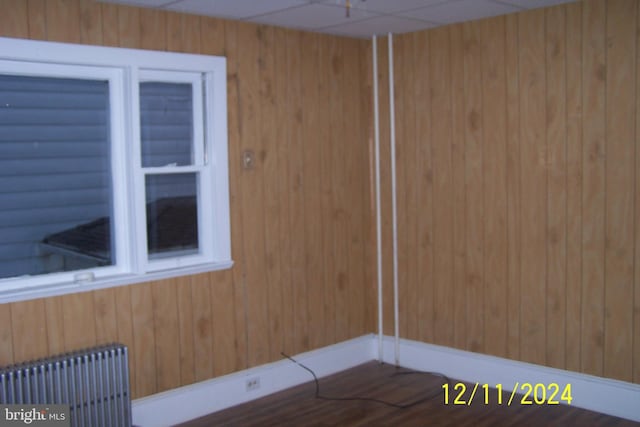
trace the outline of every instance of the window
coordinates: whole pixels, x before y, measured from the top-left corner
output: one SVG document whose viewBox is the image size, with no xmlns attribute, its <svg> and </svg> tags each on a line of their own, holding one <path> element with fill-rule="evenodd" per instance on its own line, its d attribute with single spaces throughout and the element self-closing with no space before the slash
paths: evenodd
<svg viewBox="0 0 640 427">
<path fill-rule="evenodd" d="M 230 251 L 226 111 L 226 59 L 207 56 L 74 45 L 0 38 L 0 302 L 32 297 L 150 280 L 231 267 Z"/>
</svg>

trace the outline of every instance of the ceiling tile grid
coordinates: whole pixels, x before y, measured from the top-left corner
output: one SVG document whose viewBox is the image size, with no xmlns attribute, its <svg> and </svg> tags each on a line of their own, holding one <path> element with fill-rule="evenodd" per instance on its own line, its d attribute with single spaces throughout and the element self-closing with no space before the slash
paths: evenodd
<svg viewBox="0 0 640 427">
<path fill-rule="evenodd" d="M 375 35 L 412 32 L 436 27 L 442 25 L 501 15 L 529 9 L 559 5 L 577 0 L 98 0 L 98 1 L 118 3 L 237 20 L 359 38 L 368 38 Z"/>
</svg>

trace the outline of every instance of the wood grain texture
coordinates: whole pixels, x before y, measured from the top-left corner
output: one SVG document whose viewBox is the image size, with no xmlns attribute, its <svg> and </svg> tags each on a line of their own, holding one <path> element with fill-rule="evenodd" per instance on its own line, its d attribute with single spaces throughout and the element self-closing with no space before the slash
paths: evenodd
<svg viewBox="0 0 640 427">
<path fill-rule="evenodd" d="M 633 18 L 637 16 L 637 1 L 617 0 L 607 4 L 607 63 L 616 65 L 607 69 L 606 80 L 607 103 L 606 108 L 606 203 L 605 247 L 604 374 L 607 377 L 623 380 L 632 378 L 632 355 L 634 255 L 634 225 L 637 214 L 634 209 L 635 175 L 635 125 L 636 42 L 637 22 Z"/>
<path fill-rule="evenodd" d="M 406 337 L 640 383 L 640 226 L 638 127 L 640 123 L 638 6 L 624 0 L 589 0 L 542 10 L 399 36 L 403 47 L 396 52 L 401 141 L 404 255 L 402 329 Z M 0 364 L 65 351 L 115 338 L 129 346 L 133 398 L 279 359 L 278 348 L 294 354 L 376 330 L 370 154 L 372 128 L 370 43 L 277 29 L 265 29 L 255 25 L 82 0 L 1 0 L 0 31 L 3 36 L 226 55 L 228 64 L 229 145 L 233 270 L 190 277 L 0 306 Z M 379 39 L 383 189 L 383 256 L 390 261 L 389 133 L 386 38 Z M 391 263 L 384 262 L 385 334 L 393 333 Z M 256 169 L 242 170 L 241 155 L 244 149 L 255 150 Z M 198 366 L 196 360 L 210 351 L 211 360 Z M 553 283 L 565 281 L 564 291 Z"/>
<path fill-rule="evenodd" d="M 521 198 L 520 139 L 519 70 L 518 52 L 519 46 L 517 35 L 519 15 L 507 15 L 505 19 L 505 56 L 506 66 L 505 71 L 508 77 L 506 81 L 507 98 L 506 103 L 507 137 L 507 222 L 508 250 L 506 263 L 508 268 L 507 310 L 507 357 L 515 359 L 520 359 L 520 333 L 521 301 L 520 296 L 522 259 L 521 254 Z"/>
<path fill-rule="evenodd" d="M 566 34 L 566 51 L 567 55 L 566 70 L 567 76 L 572 76 L 566 80 L 567 99 L 566 104 L 567 124 L 567 197 L 567 232 L 566 311 L 566 364 L 564 368 L 579 372 L 581 364 L 581 347 L 582 277 L 582 155 L 583 144 L 582 125 L 582 3 L 578 2 L 566 6 L 566 21 L 568 30 Z"/>
<path fill-rule="evenodd" d="M 47 38 L 51 41 L 77 43 L 81 42 L 80 21 L 80 9 L 79 0 L 48 0 L 45 2 L 46 6 Z"/>
<path fill-rule="evenodd" d="M 45 311 L 47 332 L 48 348 L 49 354 L 56 354 L 63 353 L 65 348 L 63 313 L 63 296 L 45 299 Z"/>
<path fill-rule="evenodd" d="M 199 276 L 181 277 L 176 284 L 176 301 L 178 314 L 179 348 L 180 381 L 182 384 L 195 382 L 199 378 L 206 378 L 213 375 L 213 358 L 209 357 L 199 360 L 196 355 L 200 356 L 204 353 L 212 354 L 210 333 L 211 327 L 211 320 L 208 296 L 208 280 Z M 196 359 L 202 363 L 196 364 Z M 199 327 L 203 329 L 193 330 Z"/>
<path fill-rule="evenodd" d="M 493 401 L 486 405 L 480 398 L 467 407 L 442 404 L 442 381 L 435 376 L 415 374 L 391 365 L 370 362 L 319 380 L 323 396 L 364 397 L 375 398 L 394 403 L 405 404 L 434 395 L 435 397 L 424 402 L 402 409 L 378 403 L 359 400 L 345 401 L 315 398 L 315 383 L 309 382 L 260 399 L 180 424 L 181 427 L 202 427 L 216 425 L 240 425 L 244 426 L 287 425 L 343 426 L 352 427 L 367 425 L 383 426 L 422 426 L 426 425 L 468 427 L 491 427 L 499 425 L 536 426 L 552 426 L 633 427 L 636 422 L 588 411 L 574 406 L 558 405 L 534 406 L 520 405 L 502 406 Z M 495 396 L 496 389 L 489 389 L 489 396 Z M 468 389 L 472 388 L 472 384 L 467 384 Z"/>
<path fill-rule="evenodd" d="M 636 120 L 635 147 L 635 185 L 634 189 L 635 199 L 635 223 L 634 221 L 635 234 L 634 291 L 633 314 L 633 362 L 633 372 L 632 381 L 636 383 L 640 383 L 640 220 L 638 220 L 638 213 L 640 213 L 640 73 L 637 71 L 640 70 L 640 32 L 637 32 L 636 43 Z M 637 8 L 637 25 L 640 25 L 640 8 Z"/>
<path fill-rule="evenodd" d="M 448 28 L 435 29 L 429 42 L 432 53 L 429 72 L 432 77 L 430 88 L 432 108 L 431 115 L 433 146 L 434 196 L 436 202 L 434 206 L 434 245 L 439 248 L 434 255 L 434 336 L 436 345 L 452 346 L 454 337 L 453 324 L 448 317 L 453 308 L 453 292 L 451 286 L 453 275 L 453 217 L 453 202 L 451 196 L 453 185 L 452 171 L 451 108 L 451 76 L 449 50 L 450 40 Z M 438 49 L 436 46 L 447 47 Z"/>
<path fill-rule="evenodd" d="M 325 298 L 324 313 L 326 327 L 325 334 L 325 339 L 334 339 L 337 333 L 342 334 L 344 330 L 338 332 L 338 323 L 342 323 L 344 310 L 347 301 L 338 299 L 338 295 L 340 286 L 338 269 L 345 264 L 344 253 L 344 247 L 339 242 L 340 236 L 338 230 L 337 215 L 334 216 L 334 201 L 339 202 L 338 192 L 334 191 L 333 181 L 339 180 L 337 174 L 323 174 L 321 181 L 320 201 L 322 208 L 322 215 L 325 221 L 326 227 L 322 237 L 323 267 L 325 278 L 324 294 Z M 341 62 L 334 64 L 333 59 L 337 57 L 338 43 L 334 41 L 328 43 L 322 38 L 319 47 L 319 54 L 322 59 L 319 63 L 318 82 L 320 93 L 325 92 L 328 96 L 322 98 L 319 109 L 325 117 L 330 116 L 331 124 L 323 133 L 321 137 L 327 143 L 321 144 L 319 161 L 323 170 L 332 170 L 334 161 L 338 160 L 338 166 L 342 159 L 336 159 L 332 157 L 333 153 L 339 150 L 336 143 L 341 131 L 339 121 L 332 121 L 342 114 L 342 98 L 334 73 L 341 73 L 343 69 Z M 341 252 L 342 259 L 336 253 L 336 249 Z"/>
<path fill-rule="evenodd" d="M 44 357 L 48 354 L 48 348 L 46 324 L 45 319 L 44 301 L 41 299 L 17 303 L 10 304 L 10 324 L 12 325 L 13 355 L 14 362 L 26 361 Z"/>
<path fill-rule="evenodd" d="M 520 128 L 521 148 L 520 164 L 521 170 L 521 189 L 523 193 L 521 214 L 522 228 L 522 249 L 521 256 L 527 261 L 522 264 L 521 277 L 521 358 L 526 361 L 541 364 L 545 363 L 546 354 L 544 350 L 546 341 L 545 298 L 547 270 L 546 261 L 546 220 L 547 213 L 546 180 L 547 160 L 545 123 L 545 76 L 544 33 L 537 30 L 544 26 L 545 10 L 535 10 L 523 13 L 519 25 L 519 38 L 521 45 L 519 52 L 520 70 L 520 104 L 521 124 Z"/>
<path fill-rule="evenodd" d="M 501 357 L 507 357 L 507 305 L 508 273 L 506 260 L 507 256 L 507 121 L 505 110 L 507 97 L 505 65 L 505 41 L 503 37 L 505 30 L 505 22 L 503 16 L 493 19 L 483 21 L 480 29 L 482 41 L 482 76 L 483 80 L 482 99 L 484 139 L 483 150 L 484 222 L 484 231 L 485 245 L 483 262 L 486 285 L 484 299 L 484 343 L 486 352 Z"/>
<path fill-rule="evenodd" d="M 4 326 L 0 331 L 0 366 L 6 366 L 14 363 L 13 346 L 13 331 L 11 315 L 11 304 L 0 304 L 0 325 Z"/>
<path fill-rule="evenodd" d="M 583 220 L 582 235 L 582 288 L 581 371 L 599 376 L 603 374 L 604 334 L 605 226 L 606 195 L 605 190 L 605 168 L 606 144 L 605 135 L 606 73 L 605 41 L 606 37 L 606 9 L 608 2 L 584 2 L 582 21 L 583 35 L 583 129 L 583 145 L 582 216 Z"/>
<path fill-rule="evenodd" d="M 565 366 L 566 319 L 565 312 L 566 308 L 567 226 L 567 176 L 566 81 L 566 17 L 564 8 L 551 8 L 546 10 L 545 58 L 546 66 L 546 137 L 548 158 L 547 159 L 547 244 L 546 253 L 547 257 L 546 322 L 548 324 L 546 340 L 546 363 L 550 366 L 560 368 Z"/>
<path fill-rule="evenodd" d="M 464 284 L 466 280 L 466 256 L 467 252 L 466 241 L 466 174 L 465 155 L 466 114 L 465 89 L 464 84 L 454 84 L 451 94 L 452 110 L 452 153 L 453 175 L 453 264 L 454 320 L 454 345 L 459 348 L 465 348 L 467 335 L 467 297 Z M 464 28 L 461 23 L 450 28 L 451 46 L 451 66 L 452 82 L 463 82 L 465 74 L 464 51 Z M 416 218 L 420 221 L 420 215 L 411 215 Z"/>
<path fill-rule="evenodd" d="M 415 116 L 416 124 L 411 126 L 401 119 L 399 133 L 405 140 L 419 139 L 418 167 L 427 172 L 419 181 L 419 201 L 412 214 L 406 206 L 414 182 L 406 174 L 415 167 L 413 159 L 401 152 L 398 169 L 405 171 L 398 190 L 402 197 L 401 236 L 408 236 L 414 217 L 420 244 L 412 260 L 402 259 L 403 268 L 417 270 L 400 273 L 407 281 L 401 302 L 409 311 L 407 297 L 413 294 L 411 278 L 414 273 L 420 282 L 417 307 L 423 340 L 549 366 L 638 382 L 638 225 L 638 78 L 638 4 L 627 0 L 594 1 L 590 0 L 412 34 L 414 46 L 410 49 L 405 35 L 396 53 L 397 72 L 411 66 L 397 77 L 397 99 L 402 101 L 403 115 Z M 390 208 L 390 193 L 383 192 L 383 213 Z M 443 338 L 453 324 L 453 343 Z M 401 324 L 402 333 L 413 339 L 413 331 Z M 402 323 L 411 320 L 412 312 L 401 314 Z M 390 241 L 384 240 L 384 254 L 390 254 Z M 451 157 L 442 153 L 450 139 Z M 385 310 L 385 331 L 392 328 Z M 384 236 L 390 232 L 390 223 L 384 222 Z M 389 161 L 389 152 L 383 152 L 383 164 Z M 429 331 L 427 324 L 435 325 L 437 333 Z M 453 276 L 443 273 L 453 265 Z"/>
<path fill-rule="evenodd" d="M 466 291 L 466 348 L 472 351 L 484 351 L 484 291 L 485 285 L 483 259 L 484 247 L 484 217 L 483 181 L 482 177 L 484 168 L 483 149 L 484 140 L 483 133 L 481 36 L 479 23 L 475 22 L 463 23 L 464 66 L 465 118 L 464 122 L 465 136 L 465 203 L 466 263 L 465 267 L 466 275 L 464 287 Z M 437 245 L 433 250 L 438 251 Z"/>
<path fill-rule="evenodd" d="M 2 14 L 0 14 L 0 36 L 5 37 L 26 38 L 29 36 L 28 13 L 28 4 L 26 1 L 18 2 L 11 0 L 2 0 L 0 3 L 0 10 L 2 10 Z"/>
<path fill-rule="evenodd" d="M 27 0 L 28 12 L 28 24 L 29 32 L 28 36 L 29 38 L 46 40 L 47 36 L 46 13 L 45 0 Z"/>
</svg>

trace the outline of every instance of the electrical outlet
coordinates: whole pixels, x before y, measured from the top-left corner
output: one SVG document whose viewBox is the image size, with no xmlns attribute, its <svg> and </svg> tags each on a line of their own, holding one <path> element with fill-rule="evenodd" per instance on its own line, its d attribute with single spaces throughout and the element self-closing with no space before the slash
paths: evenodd
<svg viewBox="0 0 640 427">
<path fill-rule="evenodd" d="M 259 389 L 260 387 L 260 378 L 258 377 L 254 377 L 246 380 L 246 390 L 247 392 Z"/>
</svg>

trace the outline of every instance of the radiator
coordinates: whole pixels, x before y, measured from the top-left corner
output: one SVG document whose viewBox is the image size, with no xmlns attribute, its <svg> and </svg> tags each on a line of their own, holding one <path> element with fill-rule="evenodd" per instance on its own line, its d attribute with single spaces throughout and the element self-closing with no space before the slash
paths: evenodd
<svg viewBox="0 0 640 427">
<path fill-rule="evenodd" d="M 112 344 L 12 366 L 0 370 L 0 404 L 64 404 L 69 406 L 72 427 L 131 427 L 131 403 L 129 381 L 127 346 L 118 344 Z"/>
</svg>

